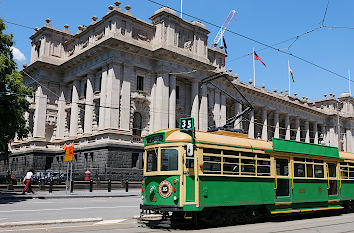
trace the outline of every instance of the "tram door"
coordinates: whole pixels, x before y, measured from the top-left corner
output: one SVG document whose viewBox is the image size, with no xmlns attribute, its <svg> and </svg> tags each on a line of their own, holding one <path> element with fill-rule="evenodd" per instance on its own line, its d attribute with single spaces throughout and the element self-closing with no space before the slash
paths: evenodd
<svg viewBox="0 0 354 233">
<path fill-rule="evenodd" d="M 184 161 L 185 161 L 184 166 L 184 171 L 183 171 L 185 187 L 185 198 L 186 202 L 194 202 L 195 200 L 195 162 L 196 152 L 194 149 L 192 143 L 190 148 L 189 149 L 187 145 L 187 150 L 185 154 Z"/>
<path fill-rule="evenodd" d="M 334 199 L 338 198 L 338 187 L 337 170 L 337 164 L 335 163 L 327 163 L 327 167 L 328 185 L 328 193 L 329 199 Z"/>
<path fill-rule="evenodd" d="M 276 188 L 275 186 L 276 192 L 276 199 L 279 201 L 291 201 L 290 198 L 291 198 L 290 193 L 290 184 L 291 180 L 289 178 L 289 159 L 277 158 L 275 159 L 276 167 L 276 178 L 275 183 L 276 181 Z"/>
</svg>

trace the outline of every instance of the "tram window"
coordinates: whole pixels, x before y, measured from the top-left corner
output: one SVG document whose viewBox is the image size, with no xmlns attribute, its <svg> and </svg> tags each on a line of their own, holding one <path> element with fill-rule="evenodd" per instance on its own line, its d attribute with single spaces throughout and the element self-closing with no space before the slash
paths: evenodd
<svg viewBox="0 0 354 233">
<path fill-rule="evenodd" d="M 317 163 L 323 163 L 324 161 L 323 160 L 319 160 L 315 159 L 314 162 Z"/>
<path fill-rule="evenodd" d="M 347 167 L 342 167 L 340 168 L 341 172 L 341 177 L 345 179 L 348 179 L 349 178 L 348 171 L 349 173 L 349 168 Z"/>
<path fill-rule="evenodd" d="M 313 162 L 313 159 L 310 159 L 306 158 L 306 162 Z"/>
<path fill-rule="evenodd" d="M 241 167 L 242 175 L 255 175 L 255 162 L 254 160 L 246 159 L 242 159 L 241 161 L 242 165 Z"/>
<path fill-rule="evenodd" d="M 270 157 L 270 155 L 264 154 L 257 154 L 257 158 L 264 158 L 269 159 Z"/>
<path fill-rule="evenodd" d="M 354 167 L 350 167 L 349 170 L 349 176 L 352 180 L 354 177 Z"/>
<path fill-rule="evenodd" d="M 323 165 L 314 165 L 314 169 L 315 177 L 318 178 L 324 178 L 324 172 Z"/>
<path fill-rule="evenodd" d="M 276 159 L 276 165 L 277 175 L 280 176 L 288 176 L 288 170 L 289 172 L 288 165 L 288 160 L 286 159 Z"/>
<path fill-rule="evenodd" d="M 149 172 L 153 171 L 157 171 L 157 150 L 151 150 L 147 152 L 147 166 L 146 171 Z"/>
<path fill-rule="evenodd" d="M 177 149 L 162 149 L 161 152 L 161 171 L 169 171 L 178 170 L 178 153 Z"/>
<path fill-rule="evenodd" d="M 231 163 L 239 163 L 239 158 L 235 158 L 225 157 L 223 159 L 224 162 Z"/>
<path fill-rule="evenodd" d="M 226 172 L 234 172 L 238 173 L 239 171 L 239 164 L 228 164 L 224 163 L 223 166 L 223 171 Z"/>
<path fill-rule="evenodd" d="M 305 177 L 305 166 L 304 164 L 294 163 L 294 176 L 297 177 Z"/>
<path fill-rule="evenodd" d="M 219 163 L 211 163 L 205 162 L 203 165 L 204 174 L 205 173 L 220 173 L 221 171 L 221 164 Z"/>
<path fill-rule="evenodd" d="M 255 154 L 247 152 L 243 152 L 242 151 L 241 156 L 250 157 L 255 157 Z"/>
<path fill-rule="evenodd" d="M 238 151 L 224 150 L 223 153 L 225 155 L 230 155 L 239 156 L 239 152 Z"/>
<path fill-rule="evenodd" d="M 295 161 L 305 162 L 305 158 L 301 158 L 295 157 L 294 160 Z"/>
<path fill-rule="evenodd" d="M 270 176 L 270 166 L 257 166 L 257 176 Z"/>
<path fill-rule="evenodd" d="M 313 164 L 306 164 L 306 167 L 307 177 L 311 177 L 309 178 L 313 177 Z"/>
<path fill-rule="evenodd" d="M 221 150 L 217 149 L 205 148 L 203 149 L 203 153 L 215 154 L 219 154 L 220 155 L 221 154 Z"/>
<path fill-rule="evenodd" d="M 203 160 L 205 161 L 220 162 L 221 162 L 221 157 L 213 156 L 203 156 Z"/>
<path fill-rule="evenodd" d="M 336 164 L 330 163 L 328 163 L 328 169 L 329 177 L 336 177 Z"/>
<path fill-rule="evenodd" d="M 340 165 L 348 165 L 348 163 L 344 162 L 340 162 Z"/>
<path fill-rule="evenodd" d="M 354 166 L 354 163 L 347 163 L 351 166 Z"/>
</svg>

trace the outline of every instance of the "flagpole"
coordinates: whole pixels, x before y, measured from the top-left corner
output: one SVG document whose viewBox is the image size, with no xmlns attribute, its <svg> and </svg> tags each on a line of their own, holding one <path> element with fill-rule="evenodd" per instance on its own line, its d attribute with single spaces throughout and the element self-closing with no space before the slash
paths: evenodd
<svg viewBox="0 0 354 233">
<path fill-rule="evenodd" d="M 349 93 L 351 97 L 351 82 L 350 71 L 348 68 L 349 80 Z"/>
<path fill-rule="evenodd" d="M 256 83 L 255 70 L 255 61 L 254 56 L 255 58 L 255 51 L 253 47 L 253 54 L 252 58 L 253 62 L 253 69 L 254 83 L 254 87 Z"/>
<path fill-rule="evenodd" d="M 183 5 L 183 0 L 181 0 L 181 12 L 180 16 L 182 19 L 182 15 Z"/>
<path fill-rule="evenodd" d="M 289 86 L 289 97 L 291 95 L 290 86 L 290 63 L 288 59 L 288 72 Z"/>
</svg>

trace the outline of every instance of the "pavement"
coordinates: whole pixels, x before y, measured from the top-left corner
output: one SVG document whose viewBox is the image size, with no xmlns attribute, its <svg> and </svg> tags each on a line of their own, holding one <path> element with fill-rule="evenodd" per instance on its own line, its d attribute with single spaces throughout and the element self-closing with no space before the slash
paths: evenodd
<svg viewBox="0 0 354 233">
<path fill-rule="evenodd" d="M 38 191 L 33 194 L 29 193 L 22 195 L 21 192 L 9 191 L 0 191 L 0 200 L 16 200 L 21 199 L 19 200 L 34 199 L 49 199 L 72 198 L 80 198 L 113 197 L 122 197 L 139 196 L 141 191 L 140 189 L 133 188 L 135 189 L 130 189 L 126 193 L 125 189 L 113 190 L 109 192 L 106 190 L 94 190 L 93 192 L 89 192 L 89 190 L 76 190 L 72 193 L 66 193 L 66 191 L 53 191 L 51 194 L 47 191 Z"/>
</svg>

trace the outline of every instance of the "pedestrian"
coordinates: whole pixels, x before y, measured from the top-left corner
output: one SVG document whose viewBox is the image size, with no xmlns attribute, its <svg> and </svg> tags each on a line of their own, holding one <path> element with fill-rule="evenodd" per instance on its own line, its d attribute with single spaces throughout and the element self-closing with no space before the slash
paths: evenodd
<svg viewBox="0 0 354 233">
<path fill-rule="evenodd" d="M 34 171 L 32 168 L 26 173 L 26 175 L 24 179 L 25 184 L 26 184 L 24 189 L 23 190 L 22 194 L 26 194 L 25 193 L 27 189 L 34 194 L 34 193 L 31 186 L 31 181 Z"/>
</svg>

